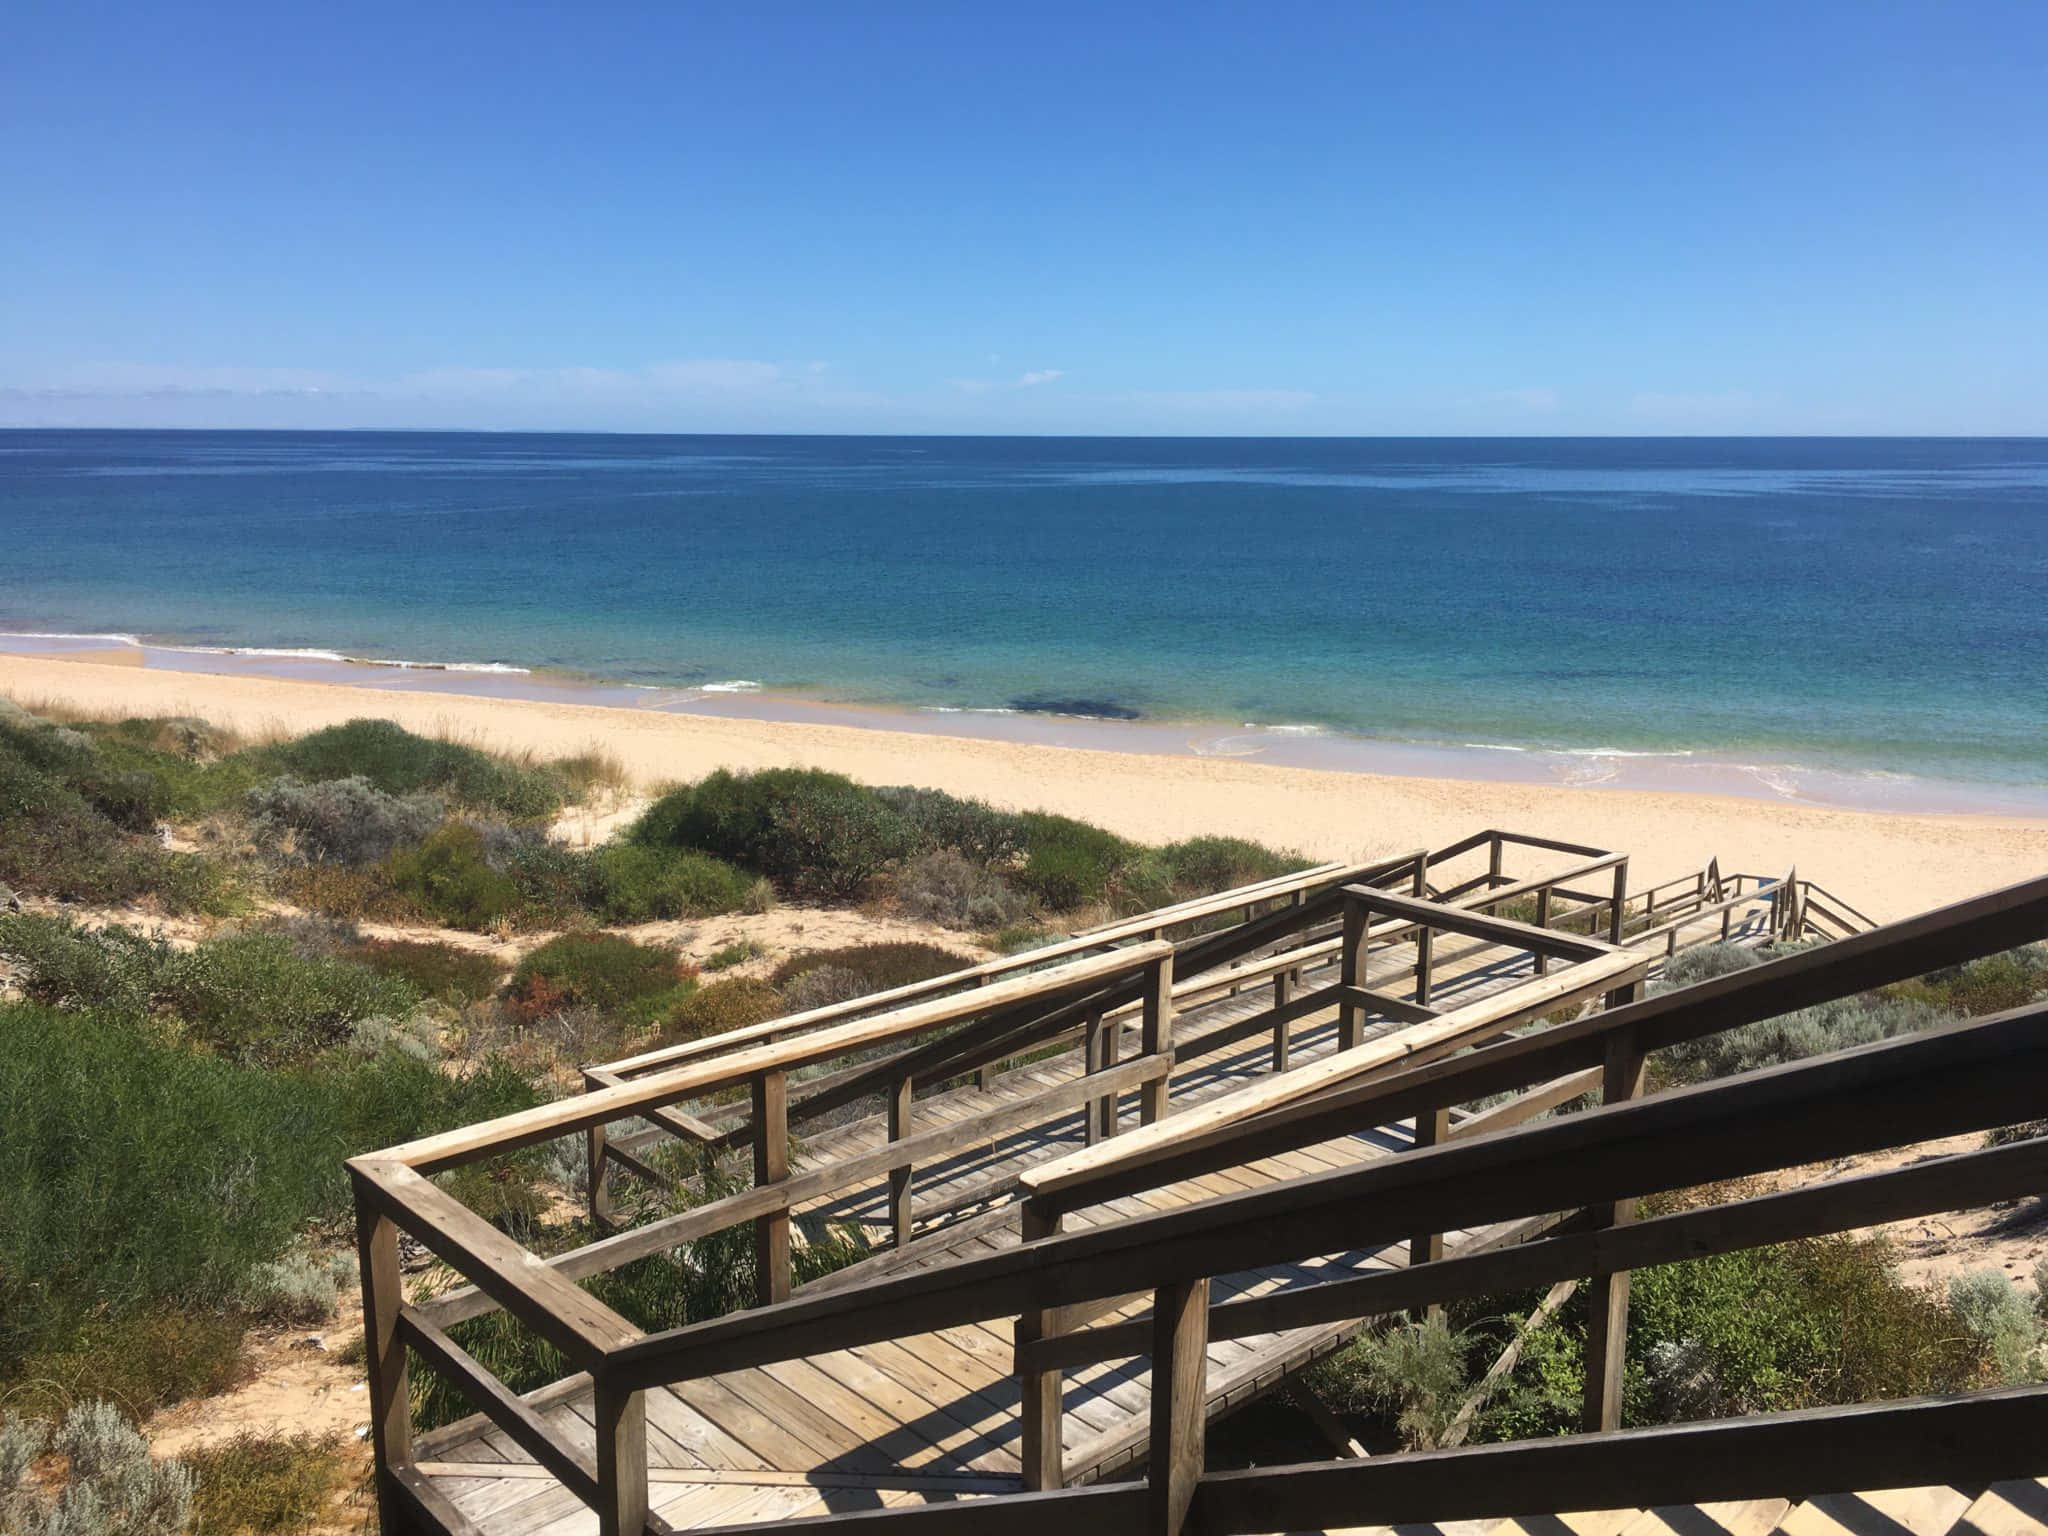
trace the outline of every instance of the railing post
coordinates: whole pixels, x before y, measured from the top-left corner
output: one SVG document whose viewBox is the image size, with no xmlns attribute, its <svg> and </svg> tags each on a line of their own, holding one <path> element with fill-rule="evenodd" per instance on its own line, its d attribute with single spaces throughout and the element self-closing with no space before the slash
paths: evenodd
<svg viewBox="0 0 2048 1536">
<path fill-rule="evenodd" d="M 756 1187 L 779 1182 L 788 1178 L 787 1082 L 783 1071 L 757 1073 L 752 1080 L 753 1158 Z M 790 1212 L 785 1208 L 755 1219 L 756 1304 L 765 1305 L 788 1299 L 791 1283 Z"/>
<path fill-rule="evenodd" d="M 889 1177 L 889 1204 L 894 1246 L 900 1249 L 911 1240 L 914 1221 L 912 1202 L 913 1167 L 906 1164 L 891 1169 Z M 914 1078 L 907 1072 L 894 1086 L 888 1100 L 887 1135 L 891 1143 L 899 1142 L 911 1133 Z"/>
<path fill-rule="evenodd" d="M 1181 1536 L 1205 1464 L 1205 1442 L 1209 1283 L 1205 1276 L 1159 1288 L 1154 1300 L 1147 1513 L 1145 1528 L 1153 1536 Z"/>
<path fill-rule="evenodd" d="M 976 1086 L 979 1091 L 987 1092 L 992 1089 L 997 1065 L 992 1061 L 983 1064 L 976 1070 Z M 978 978 L 977 986 L 985 986 L 991 984 L 995 979 L 991 976 L 985 974 Z"/>
<path fill-rule="evenodd" d="M 1276 1020 L 1273 1028 L 1272 1069 L 1275 1074 L 1284 1073 L 1289 1069 L 1290 1039 L 1290 1022 L 1284 1017 Z M 1273 996 L 1275 1010 L 1283 1009 L 1292 1001 L 1298 973 L 1292 968 L 1275 973 L 1273 980 Z"/>
<path fill-rule="evenodd" d="M 643 1536 L 649 1515 L 649 1489 L 644 1394 L 613 1387 L 600 1372 L 593 1383 L 599 1536 Z"/>
<path fill-rule="evenodd" d="M 1118 1132 L 1119 1098 L 1118 1094 L 1110 1093 L 1098 1098 L 1091 1107 L 1096 1139 L 1112 1139 Z M 1123 1028 L 1121 1021 L 1111 1020 L 1106 1023 L 1102 1031 L 1100 1050 L 1100 1061 L 1102 1068 L 1107 1069 L 1118 1065 L 1120 1057 Z"/>
<path fill-rule="evenodd" d="M 1449 1138 L 1449 1106 L 1440 1106 L 1432 1109 L 1419 1110 L 1415 1115 L 1413 1149 L 1419 1150 L 1438 1145 Z M 1411 1237 L 1409 1263 L 1413 1265 L 1433 1262 L 1443 1258 L 1445 1249 L 1442 1233 L 1424 1233 Z"/>
<path fill-rule="evenodd" d="M 1426 925 L 1418 929 L 1416 939 L 1415 1002 L 1426 1006 L 1430 1000 L 1433 970 L 1433 930 Z"/>
<path fill-rule="evenodd" d="M 1624 859 L 1615 865 L 1613 900 L 1609 942 L 1616 945 L 1621 943 L 1623 934 L 1625 905 L 1628 880 L 1628 862 Z"/>
<path fill-rule="evenodd" d="M 411 1510 L 402 1500 L 394 1470 L 412 1461 L 412 1440 L 406 1347 L 397 1332 L 397 1319 L 404 1302 L 398 1246 L 398 1227 L 374 1201 L 365 1198 L 365 1180 L 354 1177 L 371 1434 L 381 1529 L 402 1533 L 412 1520 Z"/>
<path fill-rule="evenodd" d="M 1369 918 L 1362 900 L 1347 893 L 1344 898 L 1340 950 L 1340 982 L 1345 988 L 1364 986 L 1367 969 L 1367 934 Z M 1362 1038 L 1362 1014 L 1358 1006 L 1346 999 L 1339 1007 L 1338 1049 L 1347 1050 L 1358 1045 Z"/>
<path fill-rule="evenodd" d="M 588 1215 L 593 1228 L 602 1232 L 611 1225 L 613 1213 L 611 1198 L 608 1159 L 606 1155 L 607 1127 L 601 1123 L 589 1128 L 586 1134 L 587 1170 L 586 1182 Z M 583 1077 L 585 1094 L 593 1091 L 599 1086 L 586 1071 Z"/>
<path fill-rule="evenodd" d="M 1588 1432 L 1620 1429 L 1626 1355 L 1629 1272 L 1595 1273 L 1589 1286 L 1585 1358 L 1585 1393 L 1581 1426 Z M 1609 1036 L 1603 1076 L 1603 1105 L 1636 1098 L 1643 1084 L 1644 1055 L 1637 1047 L 1632 1030 Z M 1593 1207 L 1589 1213 L 1597 1227 L 1621 1226 L 1636 1220 L 1635 1200 Z M 1622 993 L 1622 1001 L 1633 1001 L 1641 987 L 1634 983 Z"/>
<path fill-rule="evenodd" d="M 1552 888 L 1547 885 L 1539 889 L 1536 895 L 1536 927 L 1549 928 Z M 1534 958 L 1534 972 L 1539 977 L 1547 974 L 1549 955 L 1539 952 Z"/>
<path fill-rule="evenodd" d="M 1795 865 L 1788 873 L 1786 884 L 1784 931 L 1783 935 L 1787 940 L 1796 941 L 1801 935 L 1804 924 L 1803 912 L 1800 901 L 1797 872 Z"/>
<path fill-rule="evenodd" d="M 1144 987 L 1142 1041 L 1142 1051 L 1145 1056 L 1166 1055 L 1168 1070 L 1146 1082 L 1141 1091 L 1140 1117 L 1142 1124 L 1152 1124 L 1166 1116 L 1170 1089 L 1174 1015 L 1172 1004 L 1173 958 L 1170 953 L 1147 965 Z"/>
<path fill-rule="evenodd" d="M 1024 1488 L 1032 1492 L 1057 1490 L 1063 1483 L 1063 1450 L 1061 1420 L 1063 1409 L 1063 1374 L 1062 1370 L 1020 1372 L 1021 1454 Z M 1020 1217 L 1022 1240 L 1027 1244 L 1058 1233 L 1062 1217 L 1035 1200 L 1025 1201 Z M 1019 1346 L 1048 1337 L 1053 1330 L 1056 1313 L 1048 1309 L 1023 1312 L 1016 1324 L 1016 1341 Z"/>
<path fill-rule="evenodd" d="M 1092 1076 L 1103 1070 L 1105 1028 L 1102 1014 L 1098 1012 L 1089 1016 L 1083 1024 L 1083 1075 Z M 1084 1146 L 1094 1146 L 1102 1137 L 1102 1119 L 1097 1102 L 1091 1102 L 1083 1108 L 1083 1130 Z"/>
<path fill-rule="evenodd" d="M 1491 834 L 1488 885 L 1489 892 L 1503 883 L 1503 840 L 1500 832 L 1496 830 Z"/>
</svg>

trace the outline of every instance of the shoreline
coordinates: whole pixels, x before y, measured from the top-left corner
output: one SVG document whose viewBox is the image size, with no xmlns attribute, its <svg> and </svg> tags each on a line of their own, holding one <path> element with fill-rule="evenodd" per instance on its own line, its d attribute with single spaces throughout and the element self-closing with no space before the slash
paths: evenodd
<svg viewBox="0 0 2048 1536">
<path fill-rule="evenodd" d="M 869 783 L 925 785 L 1015 808 L 1040 808 L 1086 818 L 1129 837 L 1159 843 L 1202 834 L 1239 835 L 1318 858 L 1369 859 L 1448 842 L 1491 825 L 1625 851 L 1638 886 L 1695 870 L 1717 856 L 1724 871 L 1780 875 L 1793 866 L 1883 921 L 2048 872 L 2048 816 L 1873 811 L 1701 792 L 1337 771 L 1241 757 L 1164 754 L 817 721 L 794 721 L 420 689 L 419 674 L 398 673 L 371 686 L 233 671 L 165 670 L 145 665 L 0 652 L 0 692 L 30 707 L 45 701 L 120 715 L 191 714 L 252 735 L 310 731 L 370 713 L 408 727 L 551 757 L 599 748 L 617 757 L 640 788 L 701 777 L 712 770 L 798 765 L 830 769 Z"/>
<path fill-rule="evenodd" d="M 1126 719 L 1018 708 L 925 707 L 817 699 L 740 680 L 670 687 L 614 682 L 500 662 L 433 662 L 360 657 L 322 648 L 216 647 L 155 642 L 127 634 L 0 631 L 0 659 L 52 659 L 203 676 L 264 677 L 381 692 L 399 690 L 505 701 L 577 705 L 692 717 L 841 727 L 947 738 L 1210 760 L 1242 760 L 1289 768 L 1405 778 L 1726 796 L 1778 804 L 1905 814 L 2048 817 L 2048 787 L 1925 777 L 1880 769 L 1850 770 L 1712 751 L 1434 742 L 1364 737 L 1316 724 L 1279 725 L 1208 720 Z"/>
</svg>

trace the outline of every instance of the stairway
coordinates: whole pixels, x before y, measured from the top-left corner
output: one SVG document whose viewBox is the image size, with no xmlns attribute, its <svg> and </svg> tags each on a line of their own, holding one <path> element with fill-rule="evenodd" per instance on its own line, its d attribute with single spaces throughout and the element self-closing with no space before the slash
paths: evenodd
<svg viewBox="0 0 2048 1536">
<path fill-rule="evenodd" d="M 1830 1494 L 1795 1503 L 1782 1498 L 1639 1510 L 1588 1511 L 1494 1521 L 1478 1520 L 1356 1528 L 1331 1536 L 2041 1536 L 2048 1531 L 2048 1479 L 2017 1479 L 1976 1492 L 1944 1487 L 1882 1490 L 1856 1494 Z"/>
</svg>

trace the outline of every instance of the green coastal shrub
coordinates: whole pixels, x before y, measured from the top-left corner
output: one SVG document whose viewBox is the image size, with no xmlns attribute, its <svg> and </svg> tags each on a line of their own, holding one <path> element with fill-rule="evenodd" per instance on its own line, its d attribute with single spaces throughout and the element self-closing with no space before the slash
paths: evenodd
<svg viewBox="0 0 2048 1536">
<path fill-rule="evenodd" d="M 17 1003 L 0 1005 L 0 1383 L 19 1379 L 33 1358 L 68 1360 L 74 1377 L 143 1365 L 172 1375 L 178 1363 L 161 1349 L 153 1362 L 109 1358 L 111 1344 L 132 1352 L 140 1337 L 113 1326 L 167 1307 L 195 1318 L 232 1310 L 252 1268 L 282 1256 L 309 1223 L 347 1210 L 344 1157 L 533 1105 L 537 1096 L 523 1078 L 495 1060 L 458 1079 L 409 1054 L 333 1052 L 296 1068 L 272 1072 L 167 1042 L 135 1020 L 106 1013 Z M 200 1342 L 217 1354 L 218 1330 Z"/>
<path fill-rule="evenodd" d="M 1948 1297 L 1952 1312 L 1988 1352 L 1995 1373 L 2003 1385 L 2027 1385 L 2048 1377 L 2048 1362 L 2043 1359 L 2044 1325 L 2033 1301 L 1999 1270 L 1981 1267 L 1955 1276 L 1949 1282 Z"/>
<path fill-rule="evenodd" d="M 1250 840 L 1221 836 L 1201 836 L 1162 846 L 1153 856 L 1164 871 L 1178 900 L 1207 895 L 1307 869 L 1314 861 L 1296 852 L 1273 850 Z"/>
<path fill-rule="evenodd" d="M 268 759 L 304 782 L 360 778 L 389 796 L 407 796 L 430 791 L 466 808 L 495 813 L 516 820 L 540 819 L 554 814 L 568 801 L 569 779 L 547 766 L 525 762 L 454 742 L 419 736 L 388 720 L 360 718 L 259 751 Z"/>
<path fill-rule="evenodd" d="M 445 811 L 439 798 L 421 791 L 398 797 L 378 789 L 366 778 L 360 776 L 307 784 L 285 776 L 250 791 L 245 802 L 252 833 L 259 845 L 275 847 L 289 835 L 306 858 L 355 866 L 375 864 L 401 848 L 421 843 L 441 822 Z"/>
<path fill-rule="evenodd" d="M 527 954 L 515 969 L 506 992 L 508 1004 L 530 1017 L 571 1007 L 586 1007 L 613 1013 L 656 998 L 666 999 L 695 978 L 671 947 L 639 944 L 623 936 L 600 932 L 574 932 L 553 939 Z"/>
<path fill-rule="evenodd" d="M 333 1500 L 356 1476 L 343 1438 L 306 1434 L 264 1436 L 245 1434 L 184 1453 L 182 1459 L 198 1481 L 192 1508 L 191 1536 L 275 1536 L 324 1528 L 330 1522 Z"/>
<path fill-rule="evenodd" d="M 1764 1068 L 1923 1030 L 1951 1017 L 1922 995 L 1888 989 L 1889 994 L 1858 994 L 1818 1004 L 1791 1013 L 1665 1048 L 1654 1056 L 1660 1072 L 1676 1083 L 1697 1082 Z M 1666 966 L 1656 990 L 1663 991 L 1747 969 L 1766 958 L 1751 950 L 1731 945 L 1708 945 L 1680 951 Z"/>
<path fill-rule="evenodd" d="M 1895 1251 L 1885 1242 L 1838 1234 L 1638 1270 L 1632 1277 L 1623 1418 L 1629 1426 L 1840 1405 L 1961 1390 L 1984 1383 L 1993 1373 L 1992 1351 L 1968 1323 L 1965 1305 L 1898 1279 Z M 1359 1340 L 1310 1370 L 1313 1385 L 1347 1407 L 1392 1415 L 1414 1406 L 1424 1424 L 1433 1406 L 1462 1401 L 1539 1301 L 1540 1291 L 1457 1302 L 1449 1309 L 1446 1332 L 1455 1343 L 1463 1382 L 1448 1387 L 1442 1370 L 1445 1339 L 1408 1339 L 1399 1350 Z M 1474 1441 L 1536 1439 L 1575 1430 L 1583 1394 L 1585 1308 L 1575 1301 L 1526 1334 L 1520 1363 L 1476 1416 Z M 1740 1185 L 1644 1201 L 1648 1215 L 1754 1192 Z M 1995 1299 L 1992 1309 L 2007 1328 L 2020 1308 Z"/>
<path fill-rule="evenodd" d="M 0 956 L 15 965 L 17 985 L 29 1000 L 53 1005 L 110 1009 L 139 1016 L 150 1011 L 161 979 L 177 955 L 172 945 L 119 924 L 96 931 L 81 927 L 67 917 L 0 913 Z"/>
<path fill-rule="evenodd" d="M 916 829 L 874 791 L 841 775 L 810 769 L 771 769 L 748 773 L 720 770 L 657 801 L 633 828 L 630 840 L 644 846 L 694 848 L 770 877 L 779 887 L 795 893 L 843 898 L 858 894 L 875 875 L 916 848 Z"/>
<path fill-rule="evenodd" d="M 1027 897 L 994 871 L 951 849 L 942 849 L 920 856 L 907 865 L 897 883 L 896 895 L 907 915 L 945 927 L 975 931 L 999 930 L 1026 918 L 1031 907 Z"/>
<path fill-rule="evenodd" d="M 2048 945 L 2034 944 L 1939 970 L 1882 989 L 1885 996 L 1902 1001 L 1917 1002 L 1956 1016 L 1976 1017 L 2021 1007 L 2048 993 Z"/>
<path fill-rule="evenodd" d="M 156 982 L 156 1004 L 179 1019 L 188 1038 L 237 1059 L 271 1067 L 297 1062 L 347 1041 L 355 1028 L 369 1020 L 402 1018 L 412 1013 L 423 995 L 407 982 L 339 960 L 306 960 L 283 935 L 257 932 L 215 938 L 171 958 Z"/>
<path fill-rule="evenodd" d="M 1023 816 L 997 809 L 979 800 L 959 798 L 941 790 L 892 785 L 872 791 L 879 801 L 902 818 L 912 830 L 915 847 L 924 853 L 947 851 L 981 867 L 1009 865 L 1022 854 L 1028 834 Z"/>
<path fill-rule="evenodd" d="M 480 1000 L 496 992 L 505 967 L 495 957 L 442 941 L 386 940 L 360 940 L 336 950 L 336 957 L 408 984 L 424 996 L 455 1004 Z"/>
<path fill-rule="evenodd" d="M 761 1023 L 784 1014 L 788 1008 L 780 992 L 772 984 L 753 978 L 732 976 L 702 986 L 676 1004 L 662 1023 L 657 1042 L 663 1046 L 698 1039 Z"/>
<path fill-rule="evenodd" d="M 28 1416 L 11 1415 L 0 1433 L 0 1530 L 29 1536 L 186 1536 L 193 1508 L 196 1477 L 179 1459 L 153 1459 L 147 1439 L 110 1402 L 78 1402 L 55 1427 Z M 63 1482 L 47 1490 L 22 1473 L 45 1450 L 64 1460 Z"/>
<path fill-rule="evenodd" d="M 865 992 L 881 992 L 974 966 L 975 959 L 935 945 L 912 941 L 889 941 L 802 952 L 782 961 L 770 974 L 769 982 L 778 987 L 792 984 L 808 973 L 827 967 L 853 976 L 865 984 Z"/>
<path fill-rule="evenodd" d="M 481 931 L 510 916 L 521 906 L 522 894 L 515 880 L 491 867 L 486 858 L 483 836 L 476 827 L 462 822 L 448 822 L 413 850 L 394 855 L 382 868 L 391 889 L 419 911 L 448 926 Z"/>
<path fill-rule="evenodd" d="M 1022 817 L 1026 835 L 1026 852 L 1023 866 L 1016 876 L 1016 882 L 1053 912 L 1102 904 L 1110 899 L 1116 881 L 1143 851 L 1136 845 L 1102 828 L 1071 818 L 1043 812 L 1026 812 Z"/>
<path fill-rule="evenodd" d="M 741 910 L 747 904 L 754 879 L 723 860 L 705 853 L 620 840 L 594 850 L 589 856 L 588 905 L 605 923 L 620 924 L 718 915 Z"/>
<path fill-rule="evenodd" d="M 244 1061 L 273 1066 L 299 1061 L 346 1040 L 357 1025 L 376 1018 L 401 1018 L 411 1013 L 423 995 L 408 983 L 341 960 L 303 956 L 283 932 L 252 932 L 215 937 L 184 951 L 116 925 L 97 932 L 79 927 L 67 920 L 22 914 L 0 918 L 0 953 L 18 966 L 23 994 L 45 1004 L 109 1011 L 139 1018 L 153 1013 L 170 1016 L 185 1038 Z"/>
<path fill-rule="evenodd" d="M 0 885 L 71 902 L 120 903 L 152 896 L 170 911 L 226 911 L 235 901 L 233 882 L 220 865 L 196 855 L 165 851 L 150 833 L 154 791 L 112 789 L 82 749 L 54 740 L 56 727 L 22 727 L 13 716 L 0 718 Z"/>
</svg>

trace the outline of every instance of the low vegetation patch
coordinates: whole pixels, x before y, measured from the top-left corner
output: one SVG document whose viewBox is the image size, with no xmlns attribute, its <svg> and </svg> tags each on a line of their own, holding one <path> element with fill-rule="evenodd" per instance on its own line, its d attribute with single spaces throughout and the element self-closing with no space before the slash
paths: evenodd
<svg viewBox="0 0 2048 1536">
<path fill-rule="evenodd" d="M 455 1004 L 480 1000 L 494 994 L 505 973 L 502 964 L 492 956 L 442 941 L 400 940 L 360 940 L 338 951 L 337 957 L 376 973 L 405 982 L 424 996 Z"/>
<path fill-rule="evenodd" d="M 767 1021 L 789 1011 L 782 993 L 768 982 L 746 977 L 728 977 L 702 986 L 675 1005 L 661 1023 L 657 1044 L 673 1044 L 705 1037 Z"/>
<path fill-rule="evenodd" d="M 682 1001 L 695 984 L 695 970 L 684 965 L 673 947 L 638 944 L 623 936 L 600 932 L 579 932 L 562 935 L 530 952 L 514 971 L 506 993 L 508 1006 L 526 1019 L 570 1007 L 586 1007 L 608 1012 L 631 1012 L 651 1021 Z"/>
<path fill-rule="evenodd" d="M 896 893 L 913 914 L 957 928 L 994 929 L 1019 921 L 1032 903 L 1052 913 L 1102 906 L 1138 911 L 1305 866 L 1307 861 L 1236 838 L 1198 838 L 1152 850 L 1085 822 L 1044 812 L 1008 812 L 932 789 L 864 786 L 842 775 L 811 769 L 770 769 L 745 774 L 722 770 L 662 797 L 633 827 L 629 840 L 644 847 L 697 849 L 767 877 L 789 895 L 846 899 L 863 894 L 886 872 L 896 876 Z"/>
<path fill-rule="evenodd" d="M 337 1437 L 307 1434 L 272 1436 L 245 1435 L 187 1453 L 182 1459 L 197 1480 L 192 1506 L 191 1536 L 263 1536 L 304 1531 L 317 1526 L 355 1477 L 345 1443 Z"/>
<path fill-rule="evenodd" d="M 1996 1378 L 1990 1350 L 1946 1297 L 1899 1282 L 1892 1250 L 1882 1242 L 1830 1236 L 1636 1271 L 1632 1280 L 1623 1422 L 1632 1426 L 1845 1404 L 1969 1388 Z M 1540 1297 L 1534 1292 L 1458 1303 L 1445 1316 L 1361 1338 L 1311 1371 L 1311 1384 L 1332 1406 L 1374 1419 L 1412 1448 L 1434 1447 Z M 1575 1430 L 1584 1388 L 1584 1306 L 1577 1298 L 1528 1333 L 1518 1367 L 1473 1416 L 1474 1442 L 1544 1437 Z"/>
</svg>

